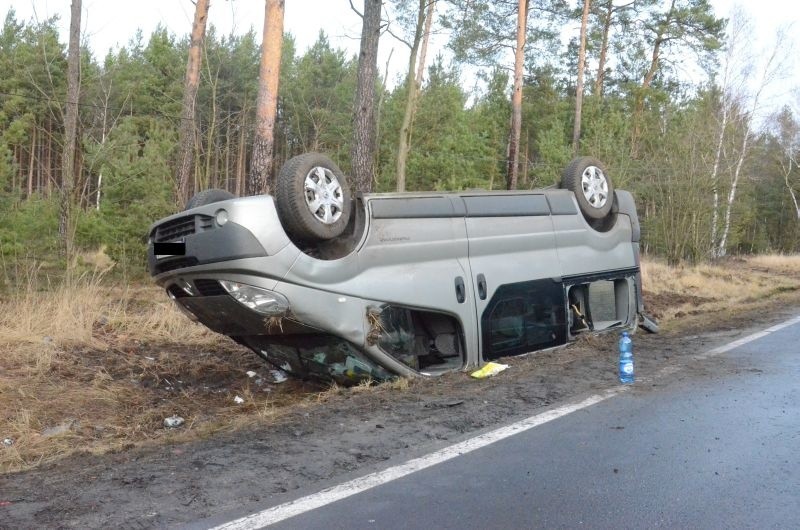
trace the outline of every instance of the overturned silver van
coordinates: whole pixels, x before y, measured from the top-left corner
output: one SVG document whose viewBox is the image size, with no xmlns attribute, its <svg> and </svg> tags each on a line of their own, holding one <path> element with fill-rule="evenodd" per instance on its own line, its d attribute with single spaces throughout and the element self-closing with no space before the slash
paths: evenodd
<svg viewBox="0 0 800 530">
<path fill-rule="evenodd" d="M 324 155 L 310 153 L 290 159 L 279 173 L 275 195 L 236 198 L 221 190 L 205 190 L 191 199 L 186 210 L 156 222 L 149 231 L 149 272 L 188 317 L 252 349 L 269 363 L 299 377 L 351 382 L 400 376 L 431 375 L 478 366 L 485 361 L 563 345 L 582 333 L 635 327 L 642 308 L 639 251 L 640 229 L 633 198 L 627 191 L 615 190 L 601 162 L 589 157 L 577 158 L 565 169 L 560 188 L 510 192 L 468 191 L 448 193 L 402 193 L 351 195 L 341 171 Z"/>
</svg>

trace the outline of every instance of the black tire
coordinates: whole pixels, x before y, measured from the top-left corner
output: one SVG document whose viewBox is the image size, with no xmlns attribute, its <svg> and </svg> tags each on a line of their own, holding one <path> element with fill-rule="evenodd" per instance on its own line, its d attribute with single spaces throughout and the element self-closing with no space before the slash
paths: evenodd
<svg viewBox="0 0 800 530">
<path fill-rule="evenodd" d="M 347 226 L 351 215 L 351 194 L 345 177 L 341 171 L 327 156 L 317 153 L 308 153 L 291 158 L 282 168 L 276 181 L 276 205 L 279 217 L 285 230 L 296 239 L 306 242 L 322 241 L 333 239 L 342 234 Z"/>
<path fill-rule="evenodd" d="M 614 200 L 614 189 L 613 184 L 602 162 L 592 157 L 584 157 L 574 158 L 563 172 L 560 187 L 572 191 L 576 198 L 582 213 L 588 220 L 600 220 L 605 218 L 611 213 Z"/>
<path fill-rule="evenodd" d="M 187 202 L 185 210 L 187 210 L 201 206 L 230 199 L 235 198 L 233 194 L 225 190 L 217 189 L 207 189 L 196 194 Z"/>
</svg>

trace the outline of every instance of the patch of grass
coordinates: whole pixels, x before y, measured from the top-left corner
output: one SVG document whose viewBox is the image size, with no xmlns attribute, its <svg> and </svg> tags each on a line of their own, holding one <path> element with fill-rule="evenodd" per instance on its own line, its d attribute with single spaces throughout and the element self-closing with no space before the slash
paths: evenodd
<svg viewBox="0 0 800 530">
<path fill-rule="evenodd" d="M 771 255 L 765 255 L 753 256 L 746 258 L 746 262 L 753 267 L 759 267 L 771 272 L 783 273 L 797 275 L 800 271 L 800 254 L 789 255 L 781 254 L 773 254 Z"/>
<path fill-rule="evenodd" d="M 272 423 L 297 404 L 314 399 L 320 387 L 291 380 L 279 385 L 269 383 L 269 368 L 250 351 L 186 318 L 157 286 L 123 286 L 103 281 L 102 275 L 88 274 L 54 286 L 34 270 L 0 301 L 0 439 L 12 438 L 13 446 L 0 446 L 0 473 L 26 469 L 79 451 L 102 452 L 121 450 L 129 446 L 188 440 L 222 430 L 235 430 L 255 422 Z M 176 413 L 187 421 L 179 430 L 164 429 L 163 419 Z M 248 369 L 257 372 L 257 377 L 247 377 Z M 233 401 L 237 395 L 245 400 L 241 405 Z"/>
<path fill-rule="evenodd" d="M 669 266 L 665 262 L 653 259 L 644 259 L 641 267 L 646 310 L 654 314 L 662 324 L 689 315 L 720 311 L 734 306 L 744 310 L 748 304 L 771 297 L 777 293 L 798 290 L 800 286 L 800 256 L 775 256 L 732 258 L 711 264 Z"/>
</svg>

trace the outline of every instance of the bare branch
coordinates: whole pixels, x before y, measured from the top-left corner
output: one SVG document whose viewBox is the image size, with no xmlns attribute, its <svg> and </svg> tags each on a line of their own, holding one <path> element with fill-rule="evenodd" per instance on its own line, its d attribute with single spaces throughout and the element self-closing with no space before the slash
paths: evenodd
<svg viewBox="0 0 800 530">
<path fill-rule="evenodd" d="M 388 23 L 385 27 L 384 31 L 394 38 L 408 47 L 411 48 L 413 47 L 411 43 L 401 37 L 397 35 L 389 29 Z"/>
<path fill-rule="evenodd" d="M 363 19 L 363 15 L 353 4 L 352 0 L 349 0 L 349 3 L 352 10 L 353 11 L 361 18 Z"/>
</svg>

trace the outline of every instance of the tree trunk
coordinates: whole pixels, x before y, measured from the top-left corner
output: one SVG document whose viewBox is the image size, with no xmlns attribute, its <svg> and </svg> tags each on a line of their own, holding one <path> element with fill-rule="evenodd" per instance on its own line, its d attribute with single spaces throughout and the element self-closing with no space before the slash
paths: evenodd
<svg viewBox="0 0 800 530">
<path fill-rule="evenodd" d="M 354 109 L 353 138 L 351 148 L 351 161 L 356 191 L 367 193 L 371 191 L 375 174 L 375 134 L 377 125 L 375 119 L 375 88 L 377 77 L 377 56 L 379 40 L 382 0 L 364 0 L 364 10 L 362 18 L 362 29 L 357 77 L 357 84 Z"/>
<path fill-rule="evenodd" d="M 638 158 L 638 145 L 641 134 L 641 121 L 643 118 L 645 93 L 650 86 L 657 72 L 660 61 L 661 45 L 663 44 L 665 34 L 672 21 L 672 17 L 675 10 L 675 0 L 672 0 L 670 6 L 669 10 L 663 23 L 659 25 L 656 36 L 654 40 L 650 66 L 644 77 L 639 93 L 635 99 L 632 128 L 631 143 L 631 158 Z"/>
<path fill-rule="evenodd" d="M 607 56 L 609 37 L 614 8 L 612 0 L 607 0 L 606 11 L 603 16 L 602 39 L 599 58 L 598 59 L 598 65 L 594 88 L 594 94 L 602 99 L 604 87 L 605 68 Z"/>
<path fill-rule="evenodd" d="M 712 215 L 711 238 L 711 253 L 713 258 L 719 257 L 716 249 L 718 234 L 719 210 L 719 169 L 722 155 L 725 130 L 727 128 L 729 109 L 723 92 L 722 101 L 723 113 L 714 160 L 711 177 L 712 191 Z"/>
<path fill-rule="evenodd" d="M 47 141 L 44 152 L 45 159 L 43 179 L 42 185 L 45 190 L 45 196 L 49 199 L 52 193 L 52 188 L 54 180 L 53 161 L 53 150 L 52 146 L 53 140 L 53 127 L 52 118 L 48 116 L 47 125 L 47 130 L 46 135 Z"/>
<path fill-rule="evenodd" d="M 26 198 L 31 198 L 33 191 L 33 180 L 35 159 L 36 137 L 37 126 L 34 123 L 32 130 L 31 147 L 29 157 L 28 177 L 27 184 L 27 193 Z"/>
<path fill-rule="evenodd" d="M 381 114 L 386 94 L 386 90 L 382 90 L 377 98 L 375 115 L 376 131 L 375 137 L 376 135 L 375 145 L 377 146 L 381 145 L 381 136 L 382 132 L 380 127 L 381 123 Z M 388 78 L 388 72 L 390 65 L 391 58 L 393 54 L 394 49 L 393 47 L 390 51 L 385 65 L 382 85 L 386 87 Z"/>
<path fill-rule="evenodd" d="M 723 151 L 723 147 L 725 132 L 728 126 L 732 102 L 729 102 L 727 93 L 729 82 L 730 71 L 732 58 L 729 53 L 724 65 L 720 101 L 722 116 L 717 137 L 717 142 L 714 161 L 712 168 L 711 180 L 712 192 L 712 215 L 710 245 L 712 258 L 718 258 L 719 204 L 719 172 Z"/>
<path fill-rule="evenodd" d="M 765 87 L 774 79 L 777 71 L 782 69 L 780 64 L 773 66 L 779 50 L 783 52 L 783 42 L 779 40 L 765 65 L 760 82 L 753 99 L 749 114 L 745 118 L 746 122 L 739 156 L 728 196 L 725 215 L 725 220 L 721 237 L 716 254 L 717 258 L 726 256 L 732 209 L 735 200 L 741 169 L 748 152 L 749 141 L 753 122 L 758 111 L 760 97 Z"/>
<path fill-rule="evenodd" d="M 251 166 L 246 188 L 246 195 L 266 194 L 271 192 L 271 175 L 273 162 L 274 132 L 277 110 L 278 90 L 284 18 L 284 0 L 266 0 L 265 14 L 257 102 L 255 132 Z"/>
<path fill-rule="evenodd" d="M 238 149 L 237 164 L 235 189 L 234 193 L 237 197 L 242 195 L 242 193 L 245 188 L 246 162 L 246 155 L 245 148 L 247 136 L 246 135 L 246 121 L 247 109 L 245 105 L 242 111 L 242 115 L 240 129 L 240 135 Z"/>
<path fill-rule="evenodd" d="M 223 164 L 224 168 L 223 175 L 224 189 L 231 192 L 230 177 L 230 170 L 231 158 L 230 154 L 231 148 L 231 115 L 228 111 L 228 117 L 225 129 L 225 155 Z"/>
<path fill-rule="evenodd" d="M 105 144 L 107 136 L 107 117 L 109 106 L 109 102 L 111 87 L 110 84 L 108 91 L 105 91 L 105 97 L 102 115 L 102 131 L 100 152 L 103 152 L 105 148 Z M 103 170 L 102 165 L 98 173 L 95 207 L 99 212 L 100 208 L 101 196 L 102 190 Z"/>
<path fill-rule="evenodd" d="M 217 88 L 219 76 L 219 71 L 212 77 L 210 69 L 207 69 L 210 85 L 211 83 L 211 99 L 210 120 L 208 124 L 208 128 L 206 140 L 206 151 L 204 172 L 205 176 L 204 180 L 210 188 L 217 188 L 218 177 L 214 161 L 217 155 L 216 140 L 217 108 Z"/>
<path fill-rule="evenodd" d="M 735 199 L 742 167 L 747 153 L 750 127 L 748 126 L 745 131 L 741 150 L 734 173 L 733 181 L 728 195 L 725 215 L 725 219 L 722 233 L 715 257 L 724 257 L 727 253 L 727 245 L 730 228 L 732 210 Z"/>
<path fill-rule="evenodd" d="M 424 65 L 435 0 L 431 0 L 426 9 L 426 0 L 419 0 L 418 17 L 413 42 L 410 53 L 406 84 L 408 91 L 405 110 L 399 138 L 396 169 L 397 191 L 401 192 L 405 191 L 405 176 L 407 157 L 410 150 L 412 123 L 416 110 L 417 98 L 424 72 Z M 419 64 L 417 65 L 417 56 L 419 52 Z M 420 51 L 420 41 L 422 46 Z"/>
<path fill-rule="evenodd" d="M 72 195 L 73 185 L 75 181 L 75 158 L 77 131 L 78 108 L 80 87 L 80 40 L 81 0 L 72 0 L 67 65 L 67 91 L 65 121 L 65 137 L 62 170 L 59 225 L 59 233 L 61 240 L 63 253 L 69 269 L 73 251 L 73 242 Z"/>
<path fill-rule="evenodd" d="M 178 180 L 176 199 L 179 204 L 185 204 L 194 190 L 190 189 L 193 181 L 192 175 L 194 152 L 195 106 L 199 82 L 199 73 L 201 61 L 201 49 L 203 44 L 209 7 L 209 0 L 197 0 L 192 30 L 186 70 L 179 140 L 179 157 Z"/>
<path fill-rule="evenodd" d="M 796 194 L 791 184 L 790 185 L 789 177 L 792 172 L 794 159 L 791 146 L 790 146 L 788 150 L 788 168 L 784 170 L 784 178 L 785 184 L 795 209 L 796 218 L 800 221 L 800 206 L 797 199 Z"/>
<path fill-rule="evenodd" d="M 526 131 L 526 143 L 522 152 L 522 163 L 521 176 L 520 180 L 521 184 L 524 188 L 532 188 L 532 186 L 529 186 L 528 174 L 529 158 L 530 134 L 527 128 Z"/>
<path fill-rule="evenodd" d="M 580 34 L 579 58 L 577 70 L 576 105 L 573 132 L 573 154 L 576 156 L 579 150 L 581 127 L 581 121 L 582 105 L 584 86 L 584 77 L 586 46 L 586 33 L 589 11 L 591 0 L 584 0 Z"/>
<path fill-rule="evenodd" d="M 512 190 L 517 189 L 519 149 L 519 142 L 521 134 L 522 98 L 523 67 L 527 20 L 528 0 L 519 0 L 518 7 L 517 34 L 515 57 L 514 84 L 512 98 L 512 109 L 511 132 L 509 144 L 509 149 L 507 179 L 507 189 Z"/>
<path fill-rule="evenodd" d="M 787 181 L 787 185 L 789 193 L 794 205 L 796 216 L 797 219 L 800 220 L 800 206 L 798 205 L 798 201 L 796 197 L 796 195 L 793 189 L 789 186 Z"/>
</svg>

